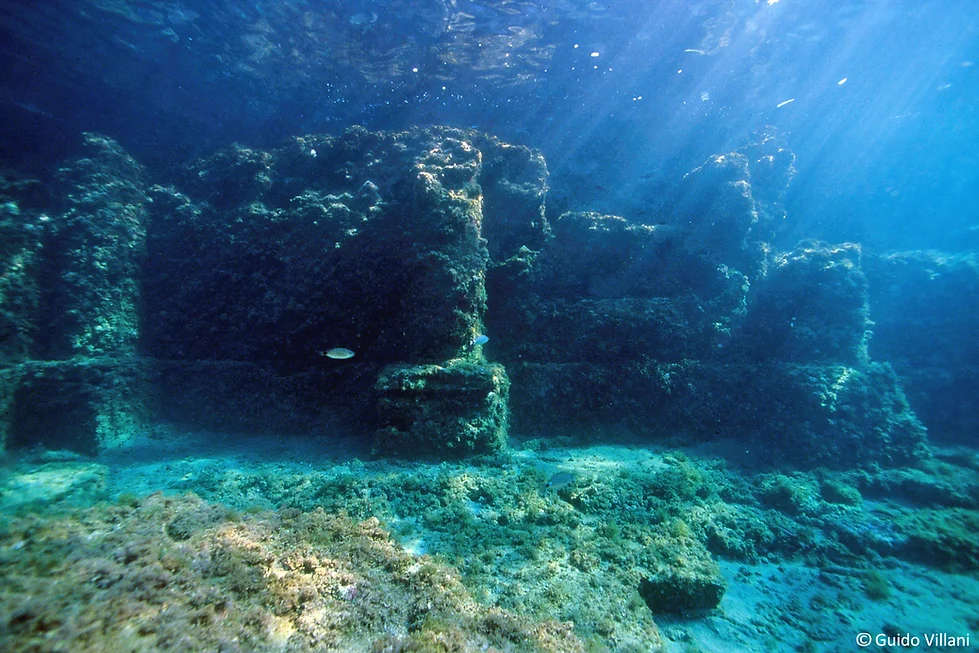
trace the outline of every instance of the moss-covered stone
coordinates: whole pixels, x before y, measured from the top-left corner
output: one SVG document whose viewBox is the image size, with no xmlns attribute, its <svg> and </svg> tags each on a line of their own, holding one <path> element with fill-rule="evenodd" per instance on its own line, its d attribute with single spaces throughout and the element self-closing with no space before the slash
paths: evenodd
<svg viewBox="0 0 979 653">
<path fill-rule="evenodd" d="M 811 480 L 801 475 L 790 477 L 783 474 L 773 474 L 761 480 L 759 491 L 759 497 L 763 504 L 790 515 L 798 515 L 813 511 L 817 508 L 818 492 Z"/>
<path fill-rule="evenodd" d="M 51 517 L 27 516 L 9 521 L 0 533 L 4 551 L 15 545 L 18 554 L 1 559 L 5 581 L 0 589 L 0 646 L 6 650 L 43 648 L 56 641 L 59 647 L 83 650 L 219 649 L 281 650 L 444 650 L 439 646 L 452 645 L 450 650 L 581 651 L 583 647 L 568 623 L 536 621 L 509 611 L 476 604 L 455 570 L 426 557 L 414 557 L 393 543 L 375 518 L 360 522 L 321 511 L 268 513 L 237 518 L 192 496 L 167 498 L 157 494 L 134 504 L 104 505 Z"/>
<path fill-rule="evenodd" d="M 148 371 L 145 361 L 137 357 L 106 357 L 91 358 L 77 357 L 63 361 L 32 361 L 23 363 L 16 368 L 16 387 L 10 407 L 9 444 L 13 447 L 43 446 L 55 449 L 69 449 L 90 454 L 121 446 L 132 439 L 150 420 L 153 409 Z"/>
<path fill-rule="evenodd" d="M 382 452 L 399 454 L 453 456 L 499 451 L 505 447 L 508 425 L 509 381 L 501 365 L 459 360 L 446 365 L 390 366 L 384 369 L 377 381 L 379 429 L 375 436 L 375 448 Z"/>
<path fill-rule="evenodd" d="M 139 280 L 139 270 L 144 252 L 147 218 L 144 173 L 142 167 L 113 140 L 96 134 L 84 134 L 81 156 L 70 161 L 57 172 L 65 208 L 53 219 L 45 251 L 47 275 L 53 281 L 46 289 L 46 320 L 42 341 L 44 358 L 76 356 L 133 355 L 140 336 L 142 298 Z"/>
<path fill-rule="evenodd" d="M 869 359 L 867 348 L 871 330 L 866 279 L 861 266 L 861 249 L 859 245 L 848 243 L 838 245 L 810 242 L 802 244 L 793 250 L 776 256 L 765 278 L 758 281 L 749 297 L 747 317 L 739 346 L 749 351 L 754 358 L 802 362 L 837 362 L 853 365 L 865 364 Z"/>
<path fill-rule="evenodd" d="M 975 335 L 979 329 L 979 312 L 974 310 L 974 299 L 979 293 L 979 258 L 973 253 L 955 253 L 930 250 L 894 252 L 866 258 L 870 305 L 875 326 L 869 349 L 875 358 L 891 361 L 903 383 L 911 403 L 935 439 L 971 444 L 979 428 L 979 411 L 974 410 L 972 396 L 974 388 L 979 387 L 979 353 L 975 344 Z"/>
<path fill-rule="evenodd" d="M 976 537 L 979 527 L 979 511 L 957 508 L 946 508 L 942 509 L 920 509 L 903 515 L 898 522 L 898 528 L 905 536 L 904 555 L 920 562 L 955 572 L 973 572 L 979 568 L 979 542 Z"/>
<path fill-rule="evenodd" d="M 857 488 L 834 479 L 823 479 L 820 483 L 820 493 L 823 500 L 832 503 L 853 506 L 861 505 L 862 500 L 862 496 Z"/>
<path fill-rule="evenodd" d="M 717 607 L 726 589 L 726 584 L 721 575 L 720 570 L 707 551 L 700 543 L 692 539 L 685 527 L 679 531 L 675 530 L 669 544 L 658 541 L 655 546 L 661 548 L 657 555 L 659 562 L 650 572 L 641 574 L 638 591 L 653 614 L 685 614 L 703 612 Z"/>
</svg>

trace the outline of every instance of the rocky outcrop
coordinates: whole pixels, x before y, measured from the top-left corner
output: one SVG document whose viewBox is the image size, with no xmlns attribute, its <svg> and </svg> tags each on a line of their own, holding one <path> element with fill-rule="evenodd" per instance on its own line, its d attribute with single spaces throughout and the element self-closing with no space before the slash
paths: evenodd
<svg viewBox="0 0 979 653">
<path fill-rule="evenodd" d="M 640 580 L 639 592 L 646 604 L 654 614 L 681 614 L 685 615 L 701 613 L 714 608 L 719 604 L 725 589 L 725 585 L 716 564 L 711 559 L 707 566 L 707 570 L 672 570 L 660 572 Z"/>
<path fill-rule="evenodd" d="M 523 250 L 489 270 L 487 326 L 496 337 L 486 349 L 505 364 L 513 384 L 513 427 L 520 432 L 589 434 L 614 430 L 660 437 L 681 434 L 686 439 L 742 438 L 758 462 L 848 465 L 870 460 L 898 463 L 923 453 L 924 432 L 890 366 L 871 361 L 867 350 L 872 324 L 859 245 L 805 242 L 788 252 L 773 252 L 771 241 L 784 218 L 779 192 L 792 176 L 792 157 L 781 150 L 761 147 L 711 158 L 684 179 L 684 198 L 667 224 L 637 225 L 621 217 L 589 213 L 565 213 L 553 223 L 552 236 L 539 251 Z M 756 199 L 751 182 L 757 177 L 761 188 Z"/>
<path fill-rule="evenodd" d="M 31 355 L 38 333 L 38 318 L 41 302 L 40 275 L 44 234 L 45 229 L 50 222 L 50 217 L 41 211 L 44 203 L 38 180 L 20 178 L 6 173 L 0 175 L 0 452 L 4 448 L 12 417 L 13 399 L 21 374 L 16 365 Z"/>
<path fill-rule="evenodd" d="M 142 297 L 138 280 L 146 234 L 145 185 L 142 168 L 112 140 L 95 134 L 84 134 L 80 154 L 57 170 L 55 211 L 28 216 L 22 227 L 32 235 L 30 248 L 6 254 L 8 262 L 26 270 L 25 263 L 36 265 L 32 278 L 20 285 L 20 300 L 10 303 L 18 315 L 16 363 L 2 371 L 8 441 L 13 446 L 37 443 L 89 452 L 121 444 L 146 416 L 141 366 L 134 361 L 141 330 Z"/>
<path fill-rule="evenodd" d="M 458 452 L 497 450 L 505 443 L 507 423 L 506 372 L 486 364 L 473 340 L 484 331 L 485 272 L 491 256 L 486 235 L 491 235 L 493 256 L 506 257 L 526 245 L 539 247 L 549 231 L 542 211 L 547 169 L 540 154 L 470 131 L 443 128 L 379 134 L 355 127 L 339 136 L 305 136 L 268 152 L 236 145 L 186 165 L 171 186 L 149 185 L 140 167 L 109 138 L 87 135 L 83 155 L 64 166 L 59 177 L 64 206 L 42 240 L 23 238 L 3 258 L 12 265 L 29 260 L 28 245 L 42 261 L 21 285 L 42 299 L 7 304 L 10 324 L 26 323 L 3 343 L 23 359 L 2 371 L 4 415 L 15 445 L 40 442 L 92 452 L 127 440 L 137 423 L 103 407 L 128 394 L 134 411 L 198 425 L 243 430 L 323 430 L 340 418 L 383 433 L 398 432 L 397 446 L 379 446 L 383 451 L 444 451 L 443 443 L 459 442 Z M 432 407 L 419 413 L 416 398 L 406 402 L 379 376 L 386 365 L 429 382 L 423 399 Z M 462 396 L 476 402 L 453 418 L 432 416 Z M 339 361 L 327 354 L 335 347 L 350 349 L 354 357 Z M 500 218 L 487 225 L 483 205 L 493 206 Z M 49 406 L 53 400 L 60 409 L 37 415 L 31 406 Z"/>
<path fill-rule="evenodd" d="M 42 517 L 33 512 L 11 519 L 0 536 L 2 545 L 23 551 L 3 563 L 14 581 L 0 586 L 1 647 L 5 650 L 42 648 L 57 640 L 60 647 L 77 650 L 165 649 L 177 645 L 188 650 L 244 649 L 343 650 L 494 650 L 584 652 L 585 648 L 569 623 L 541 619 L 476 602 L 455 568 L 404 551 L 374 517 L 358 522 L 345 515 L 330 515 L 321 510 L 242 515 L 225 506 L 205 503 L 194 496 L 167 497 L 158 492 L 140 501 L 132 498 Z"/>
<path fill-rule="evenodd" d="M 741 334 L 746 355 L 753 359 L 801 362 L 842 362 L 851 365 L 862 365 L 870 360 L 867 348 L 872 328 L 869 312 L 866 278 L 861 265 L 861 250 L 859 245 L 848 243 L 836 245 L 806 241 L 790 251 L 775 256 L 765 277 L 756 283 L 750 298 L 750 305 Z"/>
<path fill-rule="evenodd" d="M 642 436 L 681 436 L 687 440 L 738 437 L 759 461 L 846 465 L 905 461 L 921 452 L 925 434 L 890 367 L 867 352 L 873 317 L 859 245 L 804 242 L 789 251 L 773 252 L 772 240 L 785 218 L 779 199 L 793 172 L 791 155 L 767 142 L 710 159 L 683 180 L 683 201 L 658 225 L 592 212 L 566 212 L 551 223 L 545 217 L 547 168 L 541 154 L 468 129 L 434 128 L 378 133 L 355 127 L 338 136 L 307 135 L 268 151 L 236 145 L 185 165 L 168 185 L 150 185 L 139 165 L 109 139 L 88 135 L 83 155 L 65 165 L 59 175 L 62 206 L 48 224 L 38 212 L 15 228 L 17 204 L 6 204 L 6 227 L 19 234 L 4 251 L 12 300 L 7 305 L 0 407 L 10 442 L 94 451 L 124 443 L 148 417 L 229 430 L 332 432 L 340 422 L 374 435 L 375 450 L 388 454 L 454 456 L 502 450 L 509 425 L 526 434 L 623 431 Z"/>
<path fill-rule="evenodd" d="M 498 368 L 487 376 L 472 372 L 484 362 L 471 343 L 483 330 L 486 297 L 484 279 L 491 248 L 497 257 L 526 243 L 540 243 L 548 229 L 543 217 L 545 167 L 539 154 L 473 132 L 448 129 L 416 130 L 400 133 L 373 133 L 356 127 L 338 137 L 306 136 L 270 153 L 237 146 L 188 165 L 177 188 L 151 188 L 153 225 L 148 238 L 149 259 L 143 278 L 147 301 L 146 351 L 155 359 L 236 361 L 275 375 L 279 388 L 302 388 L 284 403 L 292 408 L 281 419 L 341 412 L 365 426 L 377 422 L 379 451 L 420 453 L 496 450 L 506 441 L 506 374 Z M 428 388 L 421 396 L 402 397 L 402 384 L 387 381 L 405 374 Z M 338 361 L 325 356 L 332 347 L 352 349 L 353 359 Z M 485 205 L 494 206 L 500 219 L 486 220 Z M 447 407 L 460 405 L 459 396 L 474 402 L 460 412 Z M 179 412 L 193 417 L 193 405 L 183 405 Z M 307 407 L 296 412 L 296 394 Z M 211 401 L 195 412 L 213 412 Z M 225 397 L 247 396 L 252 393 L 230 392 Z"/>
<path fill-rule="evenodd" d="M 979 262 L 974 255 L 932 251 L 895 252 L 867 258 L 870 304 L 875 327 L 869 350 L 874 358 L 890 361 L 903 382 L 910 402 L 934 438 L 945 441 L 971 443 L 979 429 L 979 417 L 974 407 L 974 389 L 979 386 L 979 349 L 976 345 L 976 335 L 979 330 L 979 314 L 974 307 L 979 292 Z"/>
<path fill-rule="evenodd" d="M 482 154 L 459 133 L 374 134 L 354 129 L 339 138 L 305 137 L 275 152 L 258 152 L 239 147 L 189 165 L 180 190 L 156 187 L 151 190 L 153 227 L 147 240 L 150 258 L 144 273 L 147 308 L 146 352 L 157 358 L 224 359 L 262 363 L 282 372 L 309 371 L 334 364 L 321 353 L 339 345 L 357 352 L 356 360 L 378 366 L 399 361 L 438 362 L 460 354 L 480 329 L 485 300 L 482 277 L 488 255 L 481 239 L 481 194 L 476 181 Z"/>
</svg>

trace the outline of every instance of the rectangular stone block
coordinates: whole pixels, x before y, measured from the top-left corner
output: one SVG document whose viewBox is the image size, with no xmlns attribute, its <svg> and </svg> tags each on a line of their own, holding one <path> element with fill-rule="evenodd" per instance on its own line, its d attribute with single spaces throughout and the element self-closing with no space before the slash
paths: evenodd
<svg viewBox="0 0 979 653">
<path fill-rule="evenodd" d="M 379 426 L 375 439 L 375 450 L 384 453 L 418 456 L 456 457 L 476 453 L 488 453 L 505 448 L 509 418 L 508 409 L 509 381 L 503 366 L 495 364 L 459 361 L 443 365 L 391 365 L 382 370 L 375 387 L 379 397 L 377 406 Z"/>
</svg>

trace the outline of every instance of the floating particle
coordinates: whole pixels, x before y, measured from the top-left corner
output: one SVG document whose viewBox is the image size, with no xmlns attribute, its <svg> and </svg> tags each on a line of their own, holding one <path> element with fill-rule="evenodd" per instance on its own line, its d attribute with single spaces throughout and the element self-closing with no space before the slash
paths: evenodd
<svg viewBox="0 0 979 653">
<path fill-rule="evenodd" d="M 796 98 L 791 98 L 781 102 L 776 105 L 776 108 L 782 108 L 782 107 L 794 102 Z"/>
</svg>

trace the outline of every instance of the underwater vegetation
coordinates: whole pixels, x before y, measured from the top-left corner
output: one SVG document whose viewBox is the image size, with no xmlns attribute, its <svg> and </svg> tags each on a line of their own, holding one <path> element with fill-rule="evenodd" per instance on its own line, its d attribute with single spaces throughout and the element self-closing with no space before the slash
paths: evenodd
<svg viewBox="0 0 979 653">
<path fill-rule="evenodd" d="M 20 464 L 0 487 L 5 514 L 0 533 L 0 572 L 7 580 L 0 604 L 12 646 L 62 640 L 93 649 L 128 641 L 145 647 L 218 646 L 240 636 L 239 646 L 376 650 L 395 644 L 426 650 L 475 650 L 487 644 L 506 650 L 653 649 L 703 634 L 696 624 L 725 629 L 750 600 L 744 589 L 770 583 L 776 598 L 739 637 L 767 629 L 784 640 L 804 636 L 822 642 L 845 641 L 851 625 L 874 617 L 866 599 L 913 625 L 922 605 L 916 595 L 962 584 L 947 573 L 974 576 L 979 564 L 974 535 L 979 487 L 967 468 L 942 462 L 940 469 L 884 469 L 877 471 L 744 472 L 719 459 L 636 447 L 586 446 L 537 440 L 520 443 L 506 454 L 455 462 L 342 461 L 320 467 L 233 457 L 224 462 L 187 457 L 169 469 L 168 493 L 140 499 L 141 488 L 160 483 L 163 464 L 152 460 L 145 479 L 124 468 L 74 461 Z M 786 581 L 774 570 L 802 564 L 820 574 L 809 581 L 809 605 L 794 606 L 790 624 L 779 596 Z M 970 610 L 968 584 L 943 599 L 949 624 L 962 624 Z M 62 494 L 35 494 L 35 504 L 18 503 L 30 479 L 65 478 Z M 102 486 L 93 485 L 78 470 L 101 467 Z M 827 604 L 846 618 L 834 625 L 824 619 Z"/>
<path fill-rule="evenodd" d="M 24 517 L 4 523 L 2 569 L 5 582 L 0 590 L 0 645 L 6 650 L 325 650 L 483 650 L 487 649 L 569 651 L 584 650 L 568 623 L 536 622 L 474 601 L 454 570 L 428 558 L 409 555 L 394 544 L 375 518 L 359 522 L 342 515 L 290 510 L 245 515 L 189 496 L 165 497 L 156 493 L 142 500 L 130 498 L 47 519 Z"/>
</svg>

